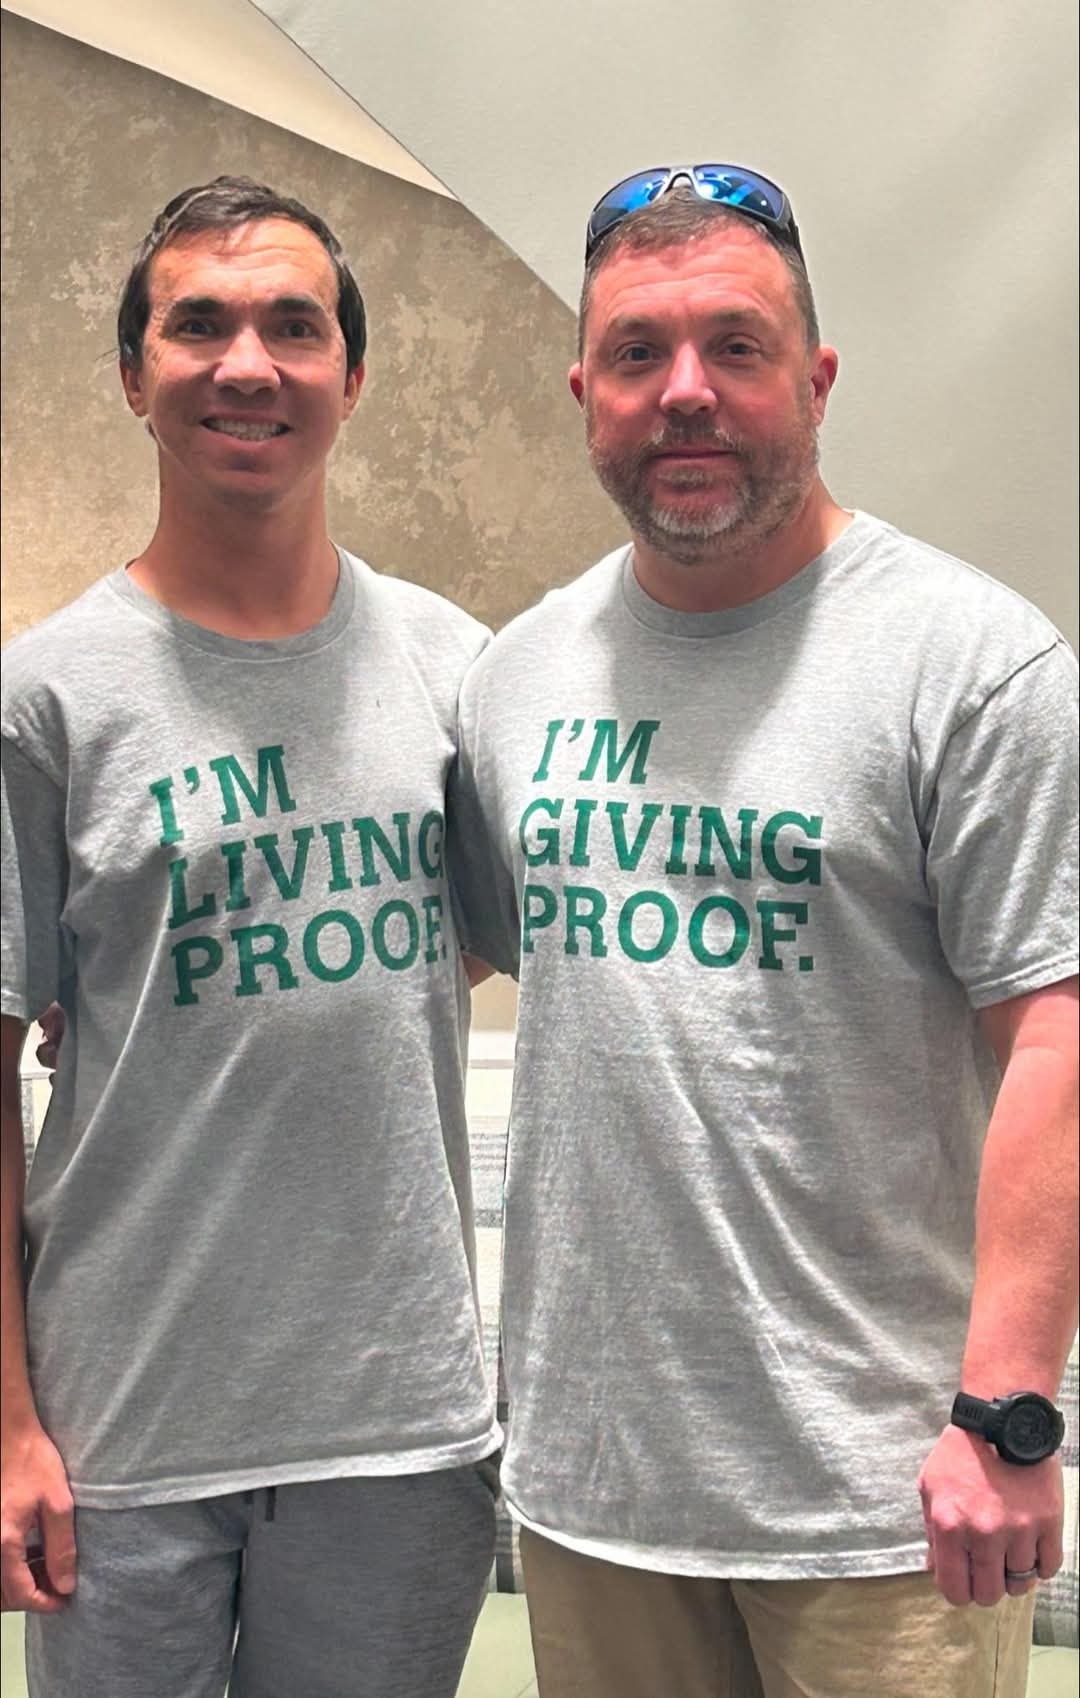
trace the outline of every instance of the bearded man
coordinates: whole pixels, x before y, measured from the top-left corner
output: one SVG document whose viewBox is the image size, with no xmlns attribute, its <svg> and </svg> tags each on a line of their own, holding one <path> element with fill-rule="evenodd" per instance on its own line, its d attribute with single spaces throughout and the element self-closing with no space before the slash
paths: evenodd
<svg viewBox="0 0 1080 1698">
<path fill-rule="evenodd" d="M 799 235 L 785 194 L 765 178 L 726 166 L 695 166 L 630 177 L 598 202 L 589 224 L 579 359 L 570 372 L 596 474 L 627 517 L 632 541 L 511 625 L 471 667 L 463 691 L 453 811 L 465 948 L 520 979 L 519 1033 L 507 1179 L 504 1326 L 510 1425 L 503 1489 L 518 1521 L 542 1698 L 827 1694 L 829 1698 L 1021 1698 L 1036 1583 L 1061 1563 L 1061 1419 L 1053 1403 L 1076 1322 L 1076 661 L 1056 630 L 1019 596 L 960 562 L 831 497 L 817 469 L 817 437 L 838 370 L 837 352 L 821 341 Z"/>
</svg>

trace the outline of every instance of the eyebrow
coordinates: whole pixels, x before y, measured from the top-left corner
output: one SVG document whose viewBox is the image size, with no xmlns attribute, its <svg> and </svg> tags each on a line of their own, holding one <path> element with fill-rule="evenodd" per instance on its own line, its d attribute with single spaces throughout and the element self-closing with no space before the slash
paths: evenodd
<svg viewBox="0 0 1080 1698">
<path fill-rule="evenodd" d="M 765 315 L 752 308 L 721 310 L 706 316 L 705 322 L 711 330 L 742 327 L 751 327 L 763 332 L 771 328 Z M 604 330 L 604 341 L 621 336 L 646 334 L 663 327 L 663 319 L 636 314 L 616 317 Z"/>
<path fill-rule="evenodd" d="M 329 316 L 325 305 L 314 297 L 302 294 L 277 297 L 271 304 L 271 310 L 286 312 L 307 313 L 324 317 Z"/>
<path fill-rule="evenodd" d="M 168 305 L 167 316 L 170 320 L 187 315 L 200 315 L 211 316 L 228 310 L 228 304 L 212 296 L 194 296 L 181 298 Z M 269 311 L 314 315 L 324 318 L 330 317 L 326 308 L 316 297 L 301 294 L 279 296 L 269 303 Z"/>
</svg>

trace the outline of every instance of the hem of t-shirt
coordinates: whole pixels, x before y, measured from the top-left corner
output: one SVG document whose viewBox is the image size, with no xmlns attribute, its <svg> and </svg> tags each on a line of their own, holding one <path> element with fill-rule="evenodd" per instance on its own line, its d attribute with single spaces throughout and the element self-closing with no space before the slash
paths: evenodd
<svg viewBox="0 0 1080 1698">
<path fill-rule="evenodd" d="M 500 1427 L 494 1420 L 481 1436 L 451 1444 L 384 1453 L 349 1455 L 180 1476 L 117 1486 L 105 1486 L 72 1479 L 68 1482 L 77 1507 L 88 1509 L 132 1508 L 191 1501 L 264 1488 L 349 1478 L 401 1476 L 437 1472 L 485 1460 L 499 1450 L 504 1438 Z"/>
<path fill-rule="evenodd" d="M 968 996 L 973 1009 L 980 1010 L 1019 996 L 1029 994 L 1074 977 L 1080 970 L 1080 957 L 1071 952 L 1050 961 L 1031 966 L 972 987 L 968 987 Z"/>
<path fill-rule="evenodd" d="M 924 1571 L 926 1564 L 926 1541 L 872 1550 L 823 1550 L 770 1553 L 709 1551 L 693 1552 L 662 1546 L 648 1547 L 631 1542 L 572 1535 L 530 1519 L 507 1497 L 506 1506 L 515 1523 L 578 1554 L 645 1571 L 697 1578 L 778 1580 L 876 1577 Z"/>
</svg>

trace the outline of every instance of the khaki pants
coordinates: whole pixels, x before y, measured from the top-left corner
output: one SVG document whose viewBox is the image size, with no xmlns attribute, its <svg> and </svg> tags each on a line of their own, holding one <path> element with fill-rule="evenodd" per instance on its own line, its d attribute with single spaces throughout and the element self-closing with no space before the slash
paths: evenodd
<svg viewBox="0 0 1080 1698">
<path fill-rule="evenodd" d="M 521 1551 L 541 1698 L 1025 1698 L 1034 1594 L 1005 1599 L 993 1609 L 951 1607 L 937 1592 L 929 1574 L 817 1581 L 731 1581 L 665 1575 L 586 1557 L 523 1529 Z"/>
</svg>

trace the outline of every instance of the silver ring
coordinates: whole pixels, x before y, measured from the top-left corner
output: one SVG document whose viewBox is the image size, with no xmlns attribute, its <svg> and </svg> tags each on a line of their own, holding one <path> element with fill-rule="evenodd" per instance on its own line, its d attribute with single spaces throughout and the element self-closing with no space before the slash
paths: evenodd
<svg viewBox="0 0 1080 1698">
<path fill-rule="evenodd" d="M 1034 1567 L 1027 1570 L 1020 1571 L 1012 1570 L 1006 1564 L 1005 1571 L 1005 1577 L 1007 1581 L 1027 1581 L 1039 1577 L 1039 1571 L 1038 1567 Z"/>
</svg>

